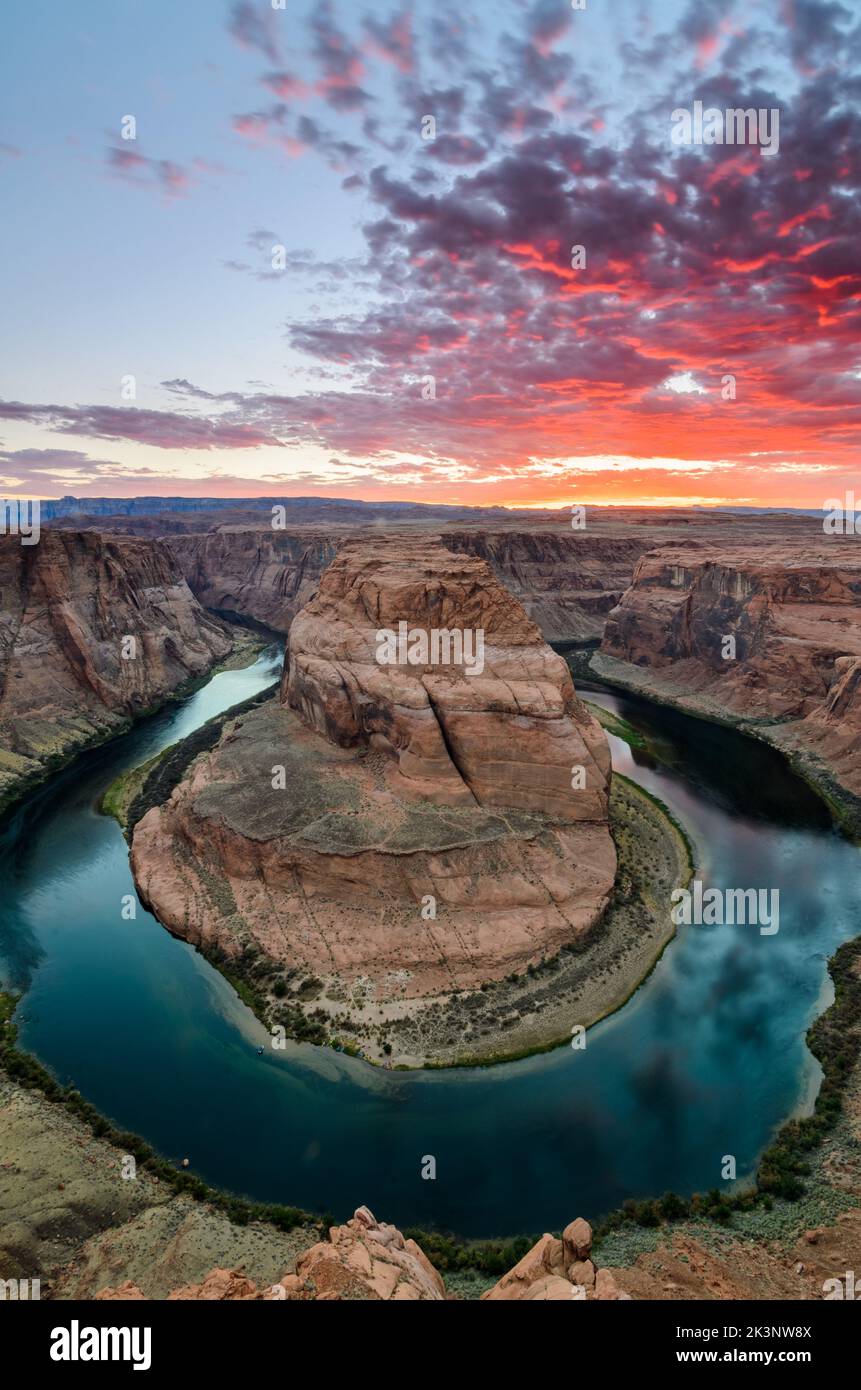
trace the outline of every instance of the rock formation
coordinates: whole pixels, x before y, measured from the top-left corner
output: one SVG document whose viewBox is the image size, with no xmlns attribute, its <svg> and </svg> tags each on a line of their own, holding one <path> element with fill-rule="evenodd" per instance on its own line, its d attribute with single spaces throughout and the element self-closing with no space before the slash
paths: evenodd
<svg viewBox="0 0 861 1390">
<path fill-rule="evenodd" d="M 637 558 L 654 542 L 654 535 L 591 535 L 557 527 L 553 530 L 450 530 L 438 536 L 449 550 L 486 560 L 497 578 L 520 602 L 548 641 L 597 640 L 602 632 L 606 616 L 629 584 Z M 368 528 L 292 527 L 283 531 L 257 526 L 223 526 L 204 534 L 170 536 L 169 543 L 193 592 L 203 605 L 217 611 L 253 619 L 280 632 L 287 632 L 294 617 L 314 593 L 324 571 L 343 541 L 368 535 Z M 434 535 L 416 532 L 420 544 Z"/>
<path fill-rule="evenodd" d="M 201 1283 L 182 1286 L 168 1293 L 169 1301 L 445 1301 L 446 1292 L 443 1280 L 414 1240 L 406 1239 L 396 1227 L 378 1222 L 367 1207 L 360 1207 L 346 1224 L 330 1228 L 328 1239 L 317 1243 L 298 1257 L 295 1272 L 286 1273 L 275 1284 L 259 1288 L 253 1281 L 235 1270 L 213 1269 Z M 119 1286 L 103 1288 L 95 1297 L 102 1301 L 144 1300 L 146 1295 L 129 1279 Z"/>
<path fill-rule="evenodd" d="M 427 796 L 437 804 L 517 808 L 554 816 L 562 821 L 606 820 L 610 756 L 604 733 L 577 699 L 565 661 L 549 649 L 519 603 L 496 580 L 486 563 L 471 556 L 455 556 L 435 540 L 389 538 L 375 542 L 346 541 L 321 580 L 319 592 L 293 623 L 282 697 L 319 733 L 343 748 L 363 744 L 391 756 L 398 772 L 391 779 L 399 794 Z M 572 770 L 576 766 L 585 772 L 582 792 L 572 796 Z M 380 635 L 391 633 L 390 650 Z"/>
<path fill-rule="evenodd" d="M 331 1228 L 328 1240 L 316 1244 L 297 1259 L 295 1272 L 285 1274 L 277 1284 L 262 1288 L 236 1270 L 215 1269 L 200 1283 L 177 1288 L 168 1295 L 170 1301 L 445 1301 L 448 1297 L 442 1277 L 413 1240 L 405 1238 L 396 1227 L 378 1222 L 367 1207 L 360 1207 L 347 1224 Z M 610 1271 L 596 1268 L 590 1258 L 592 1235 L 590 1226 L 580 1218 L 569 1225 L 560 1240 L 546 1234 L 520 1262 L 481 1298 L 488 1301 L 602 1301 L 630 1299 L 630 1295 L 620 1291 Z M 129 1279 L 121 1285 L 102 1289 L 95 1297 L 103 1301 L 144 1300 L 145 1294 Z"/>
<path fill-rule="evenodd" d="M 753 726 L 803 764 L 818 761 L 826 776 L 855 796 L 861 795 L 861 555 L 855 538 L 822 537 L 816 545 L 762 545 L 747 548 L 706 546 L 695 542 L 648 553 L 638 562 L 631 587 L 609 616 L 600 654 L 592 661 L 595 672 L 691 710 Z"/>
<path fill-rule="evenodd" d="M 168 544 L 199 603 L 226 615 L 250 619 L 278 632 L 287 633 L 294 617 L 315 592 L 322 574 L 333 558 L 339 541 L 332 531 L 276 530 L 269 526 L 227 527 L 210 533 L 171 537 Z"/>
<path fill-rule="evenodd" d="M 0 538 L 0 805 L 7 803 L 52 767 L 93 742 L 121 730 L 130 718 L 156 706 L 191 678 L 202 675 L 231 649 L 231 638 L 223 625 L 202 610 L 163 543 L 71 531 L 43 532 L 37 545 L 24 546 L 15 535 Z"/>
<path fill-rule="evenodd" d="M 450 553 L 437 542 L 346 542 L 321 581 L 319 594 L 294 621 L 282 697 L 229 723 L 217 747 L 197 759 L 168 802 L 149 811 L 134 829 L 131 860 L 140 892 L 166 926 L 192 942 L 236 957 L 250 945 L 279 970 L 310 972 L 326 995 L 316 1005 L 331 1017 L 354 986 L 379 1003 L 417 999 L 471 987 L 528 968 L 584 934 L 603 912 L 613 884 L 616 854 L 608 826 L 609 752 L 603 732 L 576 697 L 565 662 L 544 645 L 537 630 L 480 559 Z M 378 663 L 378 633 L 404 622 L 408 632 L 481 631 L 482 672 L 461 663 Z"/>
<path fill-rule="evenodd" d="M 592 1235 L 591 1227 L 581 1217 L 566 1226 L 560 1239 L 546 1233 L 533 1247 L 494 1287 L 482 1295 L 482 1301 L 613 1301 L 629 1299 L 629 1295 L 620 1291 L 612 1275 L 606 1269 L 597 1269 L 591 1259 Z"/>
</svg>

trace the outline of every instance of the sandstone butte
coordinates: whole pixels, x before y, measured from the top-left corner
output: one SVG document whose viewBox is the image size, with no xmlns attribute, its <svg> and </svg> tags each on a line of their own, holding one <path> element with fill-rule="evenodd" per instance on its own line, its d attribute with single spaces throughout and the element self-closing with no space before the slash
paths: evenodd
<svg viewBox="0 0 861 1390">
<path fill-rule="evenodd" d="M 189 680 L 204 675 L 216 661 L 231 652 L 231 636 L 222 623 L 205 612 L 193 596 L 175 560 L 162 543 L 72 530 L 43 532 L 37 545 L 26 546 L 15 536 L 0 537 L 0 805 L 4 805 L 80 749 L 121 730 L 128 721 L 160 703 Z M 134 636 L 137 646 L 134 659 L 123 658 L 123 637 Z"/>
<path fill-rule="evenodd" d="M 785 751 L 815 781 L 847 794 L 855 819 L 861 812 L 861 554 L 856 538 L 820 537 L 817 543 L 722 547 L 692 542 L 651 552 L 638 561 L 630 588 L 609 615 L 600 654 L 592 660 L 596 674 L 628 684 L 697 713 L 727 718 L 756 730 Z M 726 636 L 735 638 L 735 656 L 727 660 L 722 654 Z"/>
<path fill-rule="evenodd" d="M 360 1207 L 346 1224 L 331 1228 L 328 1239 L 315 1245 L 298 1258 L 295 1273 L 286 1273 L 278 1283 L 261 1289 L 239 1271 L 214 1268 L 202 1282 L 177 1288 L 168 1295 L 170 1301 L 445 1301 L 448 1297 L 443 1279 L 414 1240 L 406 1239 L 395 1226 L 378 1222 L 367 1207 Z M 586 1221 L 578 1218 L 565 1229 L 561 1239 L 546 1235 L 492 1288 L 481 1297 L 485 1301 L 627 1300 L 631 1296 L 620 1291 L 610 1271 L 596 1268 L 590 1258 L 592 1233 Z M 95 1297 L 102 1301 L 144 1301 L 143 1291 L 130 1280 L 118 1286 L 103 1288 Z"/>
<path fill-rule="evenodd" d="M 250 945 L 279 965 L 310 972 L 326 986 L 367 986 L 377 1001 L 418 999 L 480 985 L 536 963 L 588 931 L 608 903 L 617 861 L 608 823 L 610 755 L 603 731 L 577 698 L 565 661 L 548 648 L 518 602 L 500 585 L 485 560 L 448 551 L 438 540 L 386 538 L 345 542 L 321 579 L 318 592 L 292 623 L 281 697 L 228 723 L 217 746 L 198 757 L 166 803 L 150 809 L 133 830 L 132 863 L 140 894 L 166 926 L 192 943 L 235 955 Z M 381 665 L 376 659 L 378 630 L 397 629 L 402 620 L 412 629 L 482 629 L 485 667 L 479 676 L 460 666 Z M 572 768 L 583 769 L 583 786 L 572 787 Z M 432 898 L 437 916 L 421 913 Z"/>
</svg>

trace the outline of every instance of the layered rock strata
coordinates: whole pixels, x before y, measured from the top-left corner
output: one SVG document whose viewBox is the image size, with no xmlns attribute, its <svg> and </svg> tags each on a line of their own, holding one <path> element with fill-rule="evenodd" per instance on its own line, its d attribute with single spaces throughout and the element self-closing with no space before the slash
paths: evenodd
<svg viewBox="0 0 861 1390">
<path fill-rule="evenodd" d="M 485 559 L 499 579 L 519 600 L 547 642 L 595 642 L 602 636 L 607 615 L 630 584 L 636 561 L 653 542 L 639 535 L 613 535 L 568 531 L 456 530 L 445 534 L 442 541 L 450 549 Z"/>
<path fill-rule="evenodd" d="M 73 531 L 43 532 L 37 545 L 22 545 L 17 536 L 0 537 L 0 805 L 5 804 L 75 752 L 123 728 L 129 719 L 155 706 L 231 651 L 231 637 L 222 623 L 204 612 L 188 587 L 176 563 L 162 543 Z"/>
<path fill-rule="evenodd" d="M 654 540 L 642 535 L 594 535 L 557 529 L 553 530 L 516 530 L 452 529 L 438 537 L 449 550 L 486 560 L 499 581 L 518 599 L 548 641 L 598 641 L 607 615 L 630 582 L 636 561 Z M 223 526 L 204 534 L 169 536 L 168 543 L 197 599 L 208 608 L 257 621 L 279 632 L 287 632 L 295 616 L 312 596 L 341 543 L 358 537 L 352 528 L 297 527 L 279 531 L 267 526 Z M 416 543 L 423 544 L 429 536 L 416 531 Z"/>
<path fill-rule="evenodd" d="M 833 537 L 817 545 L 723 548 L 692 544 L 650 552 L 638 562 L 631 586 L 609 616 L 600 653 L 592 660 L 595 673 L 698 713 L 750 726 L 782 748 L 816 779 L 817 771 L 855 798 L 861 796 L 861 556 L 856 539 Z"/>
<path fill-rule="evenodd" d="M 282 634 L 287 632 L 294 617 L 315 592 L 323 572 L 335 556 L 338 540 L 331 531 L 283 531 L 260 527 L 225 527 L 211 533 L 172 537 L 167 542 L 195 596 L 204 607 L 243 619 L 250 619 Z"/>
</svg>

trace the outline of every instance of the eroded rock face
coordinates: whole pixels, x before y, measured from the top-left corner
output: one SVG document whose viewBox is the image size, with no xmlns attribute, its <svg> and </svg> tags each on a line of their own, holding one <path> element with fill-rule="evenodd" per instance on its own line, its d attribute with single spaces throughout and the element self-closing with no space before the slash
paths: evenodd
<svg viewBox="0 0 861 1390">
<path fill-rule="evenodd" d="M 618 660 L 640 669 L 642 689 L 696 711 L 728 715 L 741 722 L 788 726 L 772 738 L 789 752 L 812 751 L 827 765 L 838 782 L 857 796 L 861 788 L 861 552 L 854 538 L 832 537 L 815 545 L 720 548 L 692 543 L 649 553 L 637 564 L 632 585 L 609 616 L 596 671 L 613 677 L 626 674 L 611 663 Z"/>
<path fill-rule="evenodd" d="M 594 534 L 584 532 L 475 529 L 447 532 L 442 539 L 447 548 L 486 560 L 501 583 L 514 594 L 547 641 L 592 641 L 602 636 L 606 618 L 631 582 L 634 566 L 653 541 L 642 536 Z"/>
<path fill-rule="evenodd" d="M 447 553 L 439 544 L 347 543 L 325 574 L 319 595 L 294 622 L 282 696 L 228 724 L 217 747 L 197 758 L 167 803 L 148 812 L 133 830 L 132 864 L 141 896 L 168 927 L 191 942 L 235 957 L 250 946 L 283 970 L 310 972 L 320 985 L 318 1007 L 335 1036 L 339 1002 L 358 987 L 367 1001 L 396 1007 L 523 971 L 585 934 L 599 917 L 612 889 L 617 857 L 608 825 L 609 750 L 602 730 L 578 701 L 565 663 L 544 645 L 536 628 L 479 559 Z M 377 632 L 405 620 L 410 628 L 480 628 L 484 632 L 483 672 L 469 676 L 461 666 L 389 666 L 376 662 Z"/>
<path fill-rule="evenodd" d="M 428 796 L 438 804 L 513 807 L 555 816 L 561 821 L 606 820 L 610 761 L 605 734 L 577 699 L 565 661 L 549 649 L 519 603 L 499 584 L 486 562 L 472 556 L 454 555 L 435 540 L 385 538 L 376 542 L 345 542 L 322 578 L 318 594 L 295 620 L 290 632 L 290 658 L 281 695 L 318 732 L 342 747 L 366 746 L 391 756 L 394 766 L 393 783 L 400 795 Z M 572 796 L 572 768 L 582 768 L 584 787 Z"/>
<path fill-rule="evenodd" d="M 0 803 L 8 802 L 56 761 L 121 728 L 127 719 L 157 704 L 185 682 L 204 673 L 232 648 L 228 631 L 200 608 L 168 551 L 160 542 L 105 536 L 92 532 L 44 531 L 37 545 L 23 546 L 15 536 L 0 537 Z M 133 637 L 137 645 L 133 659 L 123 659 L 123 638 Z"/>
<path fill-rule="evenodd" d="M 800 743 L 833 770 L 839 781 L 861 799 L 861 658 L 843 655 L 834 662 L 833 677 L 824 700 L 812 709 L 794 731 Z"/>
<path fill-rule="evenodd" d="M 447 1297 L 443 1280 L 415 1241 L 405 1238 L 395 1226 L 378 1222 L 367 1207 L 359 1207 L 350 1222 L 330 1230 L 328 1240 L 318 1243 L 298 1260 L 295 1274 L 287 1275 L 267 1293 L 270 1298 L 343 1300 L 348 1299 L 368 1299 L 384 1301 L 442 1301 Z"/>
<path fill-rule="evenodd" d="M 338 541 L 332 539 L 332 531 L 280 531 L 267 527 L 232 527 L 204 534 L 173 537 L 167 542 L 192 590 L 203 606 L 242 618 L 250 618 L 278 632 L 286 633 L 296 615 L 315 592 L 322 573 L 334 557 Z"/>
</svg>

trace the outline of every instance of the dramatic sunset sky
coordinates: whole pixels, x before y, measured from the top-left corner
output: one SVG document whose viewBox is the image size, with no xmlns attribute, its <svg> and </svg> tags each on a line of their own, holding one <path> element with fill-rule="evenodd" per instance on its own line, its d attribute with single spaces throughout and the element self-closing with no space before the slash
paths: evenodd
<svg viewBox="0 0 861 1390">
<path fill-rule="evenodd" d="M 819 506 L 861 483 L 857 438 L 861 413 L 861 8 L 857 0 L 590 0 L 578 11 L 566 0 L 338 0 L 334 3 L 198 0 L 11 0 L 4 6 L 0 148 L 3 333 L 0 415 L 0 491 L 10 496 L 310 494 L 520 506 L 635 502 Z M 781 147 L 771 159 L 752 146 L 673 146 L 671 112 L 699 100 L 712 107 L 778 108 Z M 571 269 L 571 246 L 586 247 L 586 268 Z M 724 376 L 736 377 L 736 400 L 721 398 Z M 136 140 L 120 137 L 126 115 L 136 118 Z M 426 115 L 436 119 L 436 140 L 421 138 Z M 272 267 L 275 246 L 286 247 L 284 270 Z M 122 396 L 125 377 L 135 377 L 136 398 Z M 422 399 L 426 378 L 434 377 L 436 399 Z"/>
</svg>

